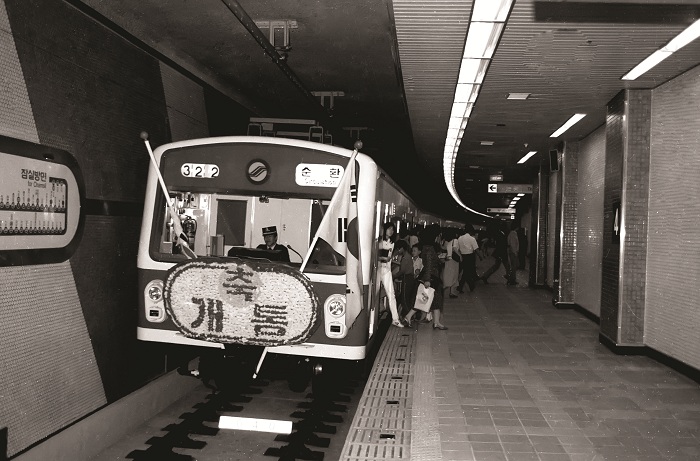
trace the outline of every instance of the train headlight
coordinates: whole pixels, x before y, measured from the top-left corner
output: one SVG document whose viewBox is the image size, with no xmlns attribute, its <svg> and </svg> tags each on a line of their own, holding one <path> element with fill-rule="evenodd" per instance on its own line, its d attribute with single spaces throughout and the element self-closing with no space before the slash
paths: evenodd
<svg viewBox="0 0 700 461">
<path fill-rule="evenodd" d="M 332 294 L 324 301 L 325 321 L 325 332 L 327 337 L 336 339 L 340 339 L 345 337 L 347 333 L 347 328 L 345 324 L 346 306 L 346 296 L 343 294 Z"/>
<path fill-rule="evenodd" d="M 346 300 L 345 295 L 335 294 L 330 296 L 329 296 L 325 302 L 325 308 L 328 313 L 335 318 L 344 316 L 346 308 Z"/>
<path fill-rule="evenodd" d="M 149 284 L 146 290 L 147 290 L 147 295 L 150 300 L 154 302 L 158 302 L 162 300 L 163 295 L 162 282 L 158 281 L 154 281 Z"/>
<path fill-rule="evenodd" d="M 146 319 L 150 322 L 157 323 L 163 322 L 166 318 L 163 299 L 163 289 L 164 285 L 162 280 L 155 279 L 147 284 L 144 290 L 144 296 L 145 300 L 144 305 Z"/>
</svg>

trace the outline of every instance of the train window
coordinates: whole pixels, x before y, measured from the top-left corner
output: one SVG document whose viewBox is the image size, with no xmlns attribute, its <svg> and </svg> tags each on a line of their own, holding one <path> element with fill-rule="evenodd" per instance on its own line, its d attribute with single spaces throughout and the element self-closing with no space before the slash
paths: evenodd
<svg viewBox="0 0 700 461">
<path fill-rule="evenodd" d="M 306 267 L 306 271 L 316 273 L 340 274 L 345 272 L 345 257 L 334 250 L 328 243 L 321 239 L 318 239 L 311 253 Z"/>
<path fill-rule="evenodd" d="M 224 239 L 226 245 L 239 246 L 245 245 L 245 227 L 247 212 L 247 201 L 241 200 L 218 200 L 216 231 L 216 235 L 224 235 Z"/>
</svg>

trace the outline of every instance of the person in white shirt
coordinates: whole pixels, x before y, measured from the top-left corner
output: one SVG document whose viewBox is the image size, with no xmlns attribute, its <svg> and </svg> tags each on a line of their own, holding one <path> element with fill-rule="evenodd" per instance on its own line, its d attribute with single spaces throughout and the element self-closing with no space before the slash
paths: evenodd
<svg viewBox="0 0 700 461">
<path fill-rule="evenodd" d="M 471 225 L 467 225 L 464 230 L 466 232 L 457 239 L 460 255 L 461 253 L 462 258 L 460 266 L 462 274 L 459 284 L 458 291 L 463 294 L 463 288 L 466 282 L 472 292 L 475 288 L 475 283 L 478 278 L 476 271 L 476 266 L 475 252 L 479 247 L 477 242 L 472 234 L 475 234 L 475 230 Z"/>
<path fill-rule="evenodd" d="M 398 312 L 396 299 L 394 291 L 394 287 L 391 264 L 392 255 L 394 247 L 394 241 L 396 238 L 395 232 L 395 227 L 393 223 L 389 222 L 384 224 L 382 237 L 379 242 L 378 250 L 379 254 L 379 268 L 378 268 L 380 283 L 384 288 L 392 317 L 392 325 L 402 328 L 404 326 L 401 322 Z"/>
</svg>

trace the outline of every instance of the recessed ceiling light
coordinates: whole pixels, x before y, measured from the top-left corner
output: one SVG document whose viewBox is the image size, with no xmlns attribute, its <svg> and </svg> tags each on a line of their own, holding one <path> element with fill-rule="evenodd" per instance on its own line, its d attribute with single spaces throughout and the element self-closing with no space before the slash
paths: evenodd
<svg viewBox="0 0 700 461">
<path fill-rule="evenodd" d="M 506 99 L 513 100 L 524 100 L 528 99 L 531 94 L 529 93 L 509 93 Z"/>
<path fill-rule="evenodd" d="M 481 141 L 480 144 L 484 146 L 490 146 L 494 144 L 494 141 Z"/>
</svg>

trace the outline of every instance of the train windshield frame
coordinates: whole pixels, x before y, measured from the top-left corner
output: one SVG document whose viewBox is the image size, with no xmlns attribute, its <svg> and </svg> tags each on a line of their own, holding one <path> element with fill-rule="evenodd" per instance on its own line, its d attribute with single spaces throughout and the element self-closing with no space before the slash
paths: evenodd
<svg viewBox="0 0 700 461">
<path fill-rule="evenodd" d="M 260 259 L 278 261 L 278 255 L 275 251 L 267 252 L 256 247 L 264 240 L 256 234 L 269 223 L 270 213 L 266 208 L 276 209 L 275 204 L 289 216 L 296 213 L 294 225 L 283 225 L 279 232 L 279 243 L 288 246 L 285 242 L 294 239 L 296 244 L 290 246 L 290 265 L 298 268 L 306 256 L 329 200 L 310 198 L 304 195 L 280 197 L 253 194 L 249 191 L 229 193 L 182 191 L 170 190 L 170 202 L 180 217 L 183 229 L 190 240 L 190 245 L 198 256 L 210 256 L 225 257 L 229 255 L 244 259 Z M 188 258 L 173 245 L 173 232 L 172 221 L 162 193 L 155 200 L 149 252 L 154 261 L 178 263 Z M 323 240 L 317 240 L 304 272 L 334 275 L 345 274 L 345 257 L 337 252 Z"/>
</svg>

